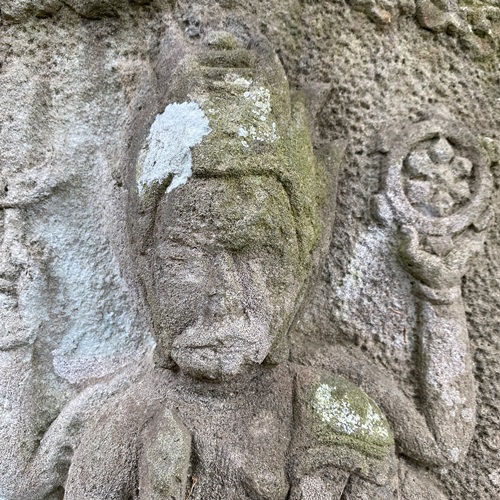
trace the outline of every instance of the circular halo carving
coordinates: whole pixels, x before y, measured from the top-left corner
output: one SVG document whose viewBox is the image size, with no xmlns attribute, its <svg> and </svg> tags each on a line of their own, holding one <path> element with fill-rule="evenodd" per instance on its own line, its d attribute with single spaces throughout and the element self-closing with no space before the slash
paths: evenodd
<svg viewBox="0 0 500 500">
<path fill-rule="evenodd" d="M 400 224 L 414 226 L 421 234 L 440 235 L 459 233 L 482 217 L 489 204 L 492 190 L 492 179 L 489 167 L 489 158 L 475 137 L 458 123 L 431 120 L 418 123 L 407 128 L 396 138 L 386 160 L 385 193 L 396 219 Z M 427 201 L 432 198 L 430 203 L 419 205 L 409 199 L 413 198 Z M 430 186 L 434 181 L 449 187 L 438 188 Z M 459 169 L 461 177 L 457 180 L 454 176 Z"/>
</svg>

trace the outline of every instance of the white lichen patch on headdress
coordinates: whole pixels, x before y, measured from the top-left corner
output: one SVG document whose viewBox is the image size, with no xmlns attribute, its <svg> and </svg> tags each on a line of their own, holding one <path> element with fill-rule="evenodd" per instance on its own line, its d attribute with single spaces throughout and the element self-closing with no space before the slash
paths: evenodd
<svg viewBox="0 0 500 500">
<path fill-rule="evenodd" d="M 336 388 L 327 384 L 321 384 L 315 391 L 312 407 L 321 420 L 335 431 L 342 434 L 351 435 L 355 434 L 385 440 L 389 438 L 389 433 L 386 422 L 382 418 L 377 410 L 369 404 L 365 414 L 360 414 L 358 410 L 354 407 L 348 399 L 336 393 Z"/>
<path fill-rule="evenodd" d="M 167 193 L 186 183 L 192 174 L 192 162 L 191 149 L 202 141 L 203 137 L 209 134 L 212 130 L 209 125 L 209 121 L 200 107 L 196 102 L 185 102 L 167 105 L 163 113 L 158 115 L 152 125 L 146 141 L 139 154 L 137 173 L 137 182 L 139 195 L 143 195 L 146 188 L 150 188 L 155 184 L 162 184 L 172 175 L 172 179 L 166 190 Z"/>
<path fill-rule="evenodd" d="M 234 86 L 238 88 L 247 89 L 252 85 L 253 81 L 254 80 L 248 79 L 247 79 L 235 73 L 230 73 L 225 76 L 224 81 L 228 84 Z"/>
<path fill-rule="evenodd" d="M 276 123 L 268 121 L 272 110 L 271 103 L 271 97 L 269 89 L 261 86 L 245 91 L 243 95 L 244 99 L 250 102 L 252 106 L 251 113 L 252 123 L 245 126 L 240 126 L 238 130 L 239 135 L 243 138 L 242 144 L 248 148 L 248 140 L 272 143 L 279 139 Z"/>
</svg>

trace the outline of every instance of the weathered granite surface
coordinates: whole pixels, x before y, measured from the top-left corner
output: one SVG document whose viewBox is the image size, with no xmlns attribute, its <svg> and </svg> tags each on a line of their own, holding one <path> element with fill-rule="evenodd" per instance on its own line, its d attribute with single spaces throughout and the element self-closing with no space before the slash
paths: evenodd
<svg viewBox="0 0 500 500">
<path fill-rule="evenodd" d="M 497 311 L 500 307 L 500 235 L 497 224 L 500 145 L 499 73 L 500 7 L 494 0 L 352 0 L 218 1 L 150 0 L 1 0 L 0 15 L 0 500 L 165 499 L 492 499 L 500 496 L 500 348 Z"/>
</svg>

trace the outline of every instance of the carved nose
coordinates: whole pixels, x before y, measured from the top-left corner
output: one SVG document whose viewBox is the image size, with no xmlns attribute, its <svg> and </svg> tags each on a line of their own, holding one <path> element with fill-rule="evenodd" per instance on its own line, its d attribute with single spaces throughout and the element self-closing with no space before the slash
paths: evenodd
<svg viewBox="0 0 500 500">
<path fill-rule="evenodd" d="M 206 319 L 210 321 L 223 319 L 224 317 L 240 315 L 244 313 L 243 298 L 243 289 L 240 283 L 241 279 L 235 267 L 231 257 L 227 255 L 221 255 L 215 260 L 211 285 L 209 288 L 205 313 Z"/>
<path fill-rule="evenodd" d="M 222 285 L 220 288 L 212 289 L 208 297 L 206 311 L 205 315 L 207 320 L 212 321 L 222 320 L 225 317 L 241 315 L 243 313 L 244 309 L 241 295 L 238 290 L 229 289 Z"/>
</svg>

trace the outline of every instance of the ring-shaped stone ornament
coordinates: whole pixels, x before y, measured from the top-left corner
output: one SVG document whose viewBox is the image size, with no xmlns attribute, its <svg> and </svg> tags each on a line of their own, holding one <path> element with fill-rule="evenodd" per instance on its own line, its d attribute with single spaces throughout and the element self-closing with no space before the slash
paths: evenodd
<svg viewBox="0 0 500 500">
<path fill-rule="evenodd" d="M 409 225 L 414 227 L 422 234 L 439 236 L 459 233 L 483 216 L 489 204 L 492 190 L 492 178 L 489 168 L 489 158 L 477 139 L 461 125 L 453 122 L 436 121 L 432 120 L 418 123 L 406 128 L 396 138 L 386 160 L 386 167 L 384 191 L 395 218 L 402 225 Z M 451 145 L 472 162 L 474 175 L 471 197 L 465 205 L 449 216 L 435 217 L 423 214 L 412 206 L 405 193 L 403 176 L 404 160 L 421 142 L 444 137 Z"/>
</svg>

